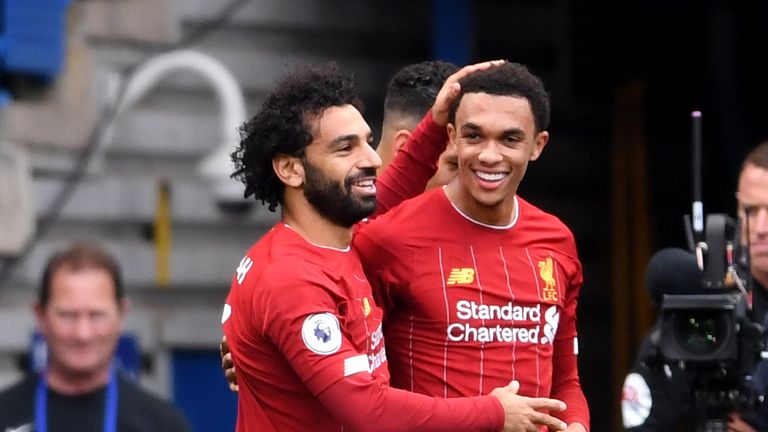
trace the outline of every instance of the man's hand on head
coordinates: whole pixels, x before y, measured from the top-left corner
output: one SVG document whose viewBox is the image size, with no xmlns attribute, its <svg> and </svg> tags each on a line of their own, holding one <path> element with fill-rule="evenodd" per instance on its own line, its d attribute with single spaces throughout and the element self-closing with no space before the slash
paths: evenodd
<svg viewBox="0 0 768 432">
<path fill-rule="evenodd" d="M 453 101 L 460 91 L 460 86 L 459 81 L 474 72 L 491 68 L 505 63 L 505 60 L 495 60 L 469 65 L 462 68 L 447 78 L 441 89 L 438 93 L 431 110 L 433 121 L 440 126 L 447 126 L 450 108 Z"/>
</svg>

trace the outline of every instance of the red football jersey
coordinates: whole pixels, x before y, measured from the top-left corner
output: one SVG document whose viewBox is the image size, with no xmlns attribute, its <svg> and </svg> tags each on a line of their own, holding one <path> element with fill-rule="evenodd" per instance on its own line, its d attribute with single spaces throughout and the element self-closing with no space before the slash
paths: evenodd
<svg viewBox="0 0 768 432">
<path fill-rule="evenodd" d="M 314 431 L 340 430 L 340 426 L 322 406 L 315 396 L 340 379 L 364 371 L 384 385 L 389 380 L 381 326 L 381 309 L 375 305 L 357 255 L 349 248 L 342 250 L 311 245 L 285 224 L 277 224 L 247 253 L 234 276 L 223 319 L 224 331 L 235 360 L 240 387 L 237 430 L 305 430 L 311 425 Z"/>
<path fill-rule="evenodd" d="M 464 430 L 497 431 L 505 420 L 499 402 L 493 397 L 438 399 L 389 387 L 385 344 L 382 332 L 382 310 L 376 305 L 356 252 L 349 247 L 343 250 L 313 245 L 285 224 L 277 224 L 244 257 L 234 276 L 222 320 L 237 370 L 239 387 L 237 431 L 332 431 L 355 430 L 441 431 Z"/>
<path fill-rule="evenodd" d="M 563 400 L 568 406 L 567 412 L 559 416 L 568 423 L 576 421 L 588 426 L 588 407 L 580 387 L 576 365 L 577 346 L 576 313 L 577 299 L 583 279 L 573 235 L 561 221 L 516 196 L 517 214 L 507 227 L 484 225 L 462 214 L 449 200 L 441 187 L 404 203 L 382 216 L 358 226 L 352 245 L 360 255 L 378 302 L 384 307 L 388 357 L 392 386 L 441 397 L 482 395 L 514 379 L 521 383 L 521 394 L 533 397 L 551 397 Z"/>
</svg>

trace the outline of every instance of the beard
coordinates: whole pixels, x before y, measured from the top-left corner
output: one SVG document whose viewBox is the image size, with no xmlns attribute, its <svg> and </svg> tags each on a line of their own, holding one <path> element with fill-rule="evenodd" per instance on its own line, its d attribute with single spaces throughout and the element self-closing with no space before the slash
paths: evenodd
<svg viewBox="0 0 768 432">
<path fill-rule="evenodd" d="M 352 184 L 364 177 L 375 176 L 375 168 L 365 168 L 356 173 L 345 178 L 343 184 L 335 181 L 324 174 L 310 163 L 305 160 L 303 164 L 306 176 L 304 190 L 304 195 L 308 201 L 323 217 L 340 226 L 348 228 L 373 213 L 376 207 L 376 195 L 371 196 L 355 197 L 352 192 Z"/>
</svg>

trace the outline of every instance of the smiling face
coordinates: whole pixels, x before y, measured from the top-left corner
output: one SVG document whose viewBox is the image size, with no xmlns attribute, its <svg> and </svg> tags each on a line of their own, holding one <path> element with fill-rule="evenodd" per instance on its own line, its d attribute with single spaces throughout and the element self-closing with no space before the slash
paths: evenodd
<svg viewBox="0 0 768 432">
<path fill-rule="evenodd" d="M 514 197 L 526 171 L 529 162 L 537 159 L 548 141 L 548 132 L 536 130 L 534 119 L 528 100 L 520 97 L 491 95 L 486 93 L 470 93 L 464 94 L 456 111 L 455 122 L 448 125 L 449 138 L 457 153 L 458 163 L 458 177 L 448 188 L 449 198 L 466 214 L 479 221 L 494 224 L 507 224 L 514 213 Z"/>
<path fill-rule="evenodd" d="M 739 212 L 742 222 L 742 243 L 746 243 L 748 230 L 750 248 L 751 268 L 752 273 L 764 283 L 768 280 L 768 170 L 764 169 L 752 164 L 746 164 L 739 178 L 737 197 L 739 206 Z"/>
<path fill-rule="evenodd" d="M 358 110 L 350 105 L 329 107 L 317 118 L 313 132 L 313 140 L 307 147 L 302 162 L 304 173 L 304 195 L 311 205 L 324 217 L 340 226 L 349 227 L 373 212 L 376 206 L 376 170 L 381 164 L 381 160 L 371 146 L 372 138 L 371 130 Z"/>
<path fill-rule="evenodd" d="M 103 375 L 109 368 L 122 327 L 124 307 L 116 298 L 114 282 L 109 272 L 103 269 L 91 267 L 76 269 L 65 266 L 56 270 L 52 275 L 50 285 L 50 297 L 46 306 L 38 305 L 36 311 L 39 327 L 47 342 L 49 349 L 51 373 L 74 380 L 86 380 L 94 376 Z"/>
</svg>

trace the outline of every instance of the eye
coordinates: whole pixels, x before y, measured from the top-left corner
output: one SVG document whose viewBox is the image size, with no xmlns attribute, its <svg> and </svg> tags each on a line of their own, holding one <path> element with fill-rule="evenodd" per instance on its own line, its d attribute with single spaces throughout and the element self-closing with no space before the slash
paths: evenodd
<svg viewBox="0 0 768 432">
<path fill-rule="evenodd" d="M 350 152 L 352 149 L 352 144 L 347 142 L 346 143 L 338 144 L 340 145 L 336 148 L 336 152 L 347 153 L 345 152 Z"/>
<path fill-rule="evenodd" d="M 66 321 L 75 321 L 78 315 L 74 312 L 66 311 L 60 311 L 56 313 L 56 316 L 60 319 Z"/>
</svg>

